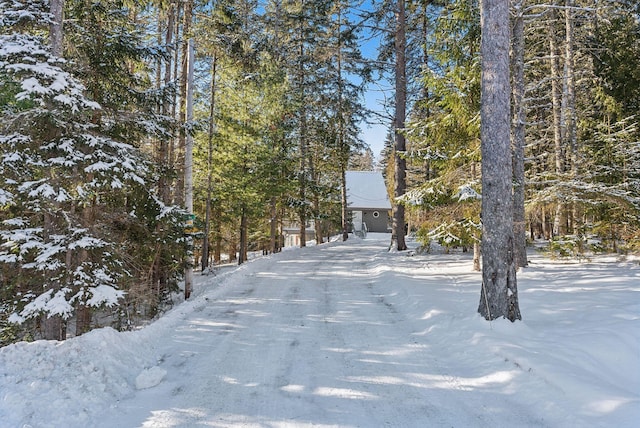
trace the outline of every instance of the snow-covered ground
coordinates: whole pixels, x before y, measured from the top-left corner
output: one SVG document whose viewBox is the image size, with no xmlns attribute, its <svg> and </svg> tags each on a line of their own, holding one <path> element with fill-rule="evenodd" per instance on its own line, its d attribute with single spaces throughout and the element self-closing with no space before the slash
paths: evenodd
<svg viewBox="0 0 640 428">
<path fill-rule="evenodd" d="M 0 427 L 14 427 L 368 427 L 637 427 L 640 420 L 640 267 L 637 261 L 600 258 L 581 263 L 558 262 L 532 254 L 531 266 L 518 274 L 523 322 L 485 321 L 477 315 L 481 274 L 472 271 L 471 254 L 415 254 L 386 252 L 389 238 L 372 236 L 263 257 L 214 277 L 202 277 L 193 298 L 142 330 L 124 333 L 104 328 L 64 342 L 21 343 L 0 349 Z"/>
</svg>

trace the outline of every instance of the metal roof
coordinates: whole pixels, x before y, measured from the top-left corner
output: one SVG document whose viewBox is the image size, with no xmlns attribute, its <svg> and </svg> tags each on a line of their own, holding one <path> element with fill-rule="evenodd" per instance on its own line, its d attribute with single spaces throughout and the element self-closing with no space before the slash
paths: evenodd
<svg viewBox="0 0 640 428">
<path fill-rule="evenodd" d="M 349 209 L 369 209 L 388 210 L 392 209 L 389 199 L 387 190 L 382 173 L 373 171 L 346 171 L 347 198 L 347 204 Z"/>
</svg>

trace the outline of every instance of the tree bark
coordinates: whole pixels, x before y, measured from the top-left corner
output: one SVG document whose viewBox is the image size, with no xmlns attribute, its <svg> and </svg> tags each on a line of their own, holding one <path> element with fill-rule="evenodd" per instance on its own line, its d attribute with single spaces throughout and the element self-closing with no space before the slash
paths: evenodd
<svg viewBox="0 0 640 428">
<path fill-rule="evenodd" d="M 207 190 L 203 239 L 202 248 L 202 253 L 201 266 L 203 273 L 209 265 L 210 231 L 211 216 L 212 208 L 213 186 L 213 141 L 215 126 L 215 116 L 216 74 L 217 58 L 215 53 L 212 62 L 210 93 L 209 125 L 208 128 L 208 145 L 207 168 Z"/>
<path fill-rule="evenodd" d="M 313 186 L 311 190 L 311 209 L 316 245 L 319 245 L 323 243 L 322 225 L 320 219 L 320 196 L 317 189 L 317 186 Z M 310 154 L 308 162 L 309 166 L 309 174 L 313 183 L 319 183 L 319 173 L 316 169 L 315 161 L 315 154 Z"/>
<path fill-rule="evenodd" d="M 479 272 L 481 271 L 481 252 L 480 243 L 478 242 L 474 242 L 473 247 L 473 270 Z"/>
<path fill-rule="evenodd" d="M 168 166 L 172 172 L 178 179 L 171 179 L 173 186 L 167 186 L 170 204 L 178 204 L 179 197 L 178 193 L 182 191 L 180 182 L 178 183 L 181 172 L 181 168 L 179 160 L 179 133 L 168 143 L 167 152 Z M 178 79 L 180 67 L 180 51 L 179 46 L 181 22 L 180 19 L 183 9 L 183 2 L 176 2 L 172 9 L 176 11 L 173 14 L 173 37 L 175 41 L 173 45 L 173 56 L 172 73 L 168 73 L 171 79 L 167 80 L 170 83 Z M 170 104 L 170 116 L 179 120 L 178 114 L 179 110 L 178 101 L 179 91 L 173 91 L 172 100 Z"/>
<path fill-rule="evenodd" d="M 480 302 L 478 312 L 488 320 L 504 317 L 512 321 L 521 318 L 518 302 L 515 262 L 513 251 L 513 233 L 512 172 L 510 141 L 510 85 L 509 62 L 510 32 L 509 0 L 481 0 L 481 57 L 482 61 L 481 96 L 482 207 L 482 223 L 483 279 Z"/>
<path fill-rule="evenodd" d="M 91 308 L 83 304 L 79 304 L 76 309 L 76 330 L 75 335 L 78 336 L 88 332 L 91 330 L 91 326 L 92 312 Z"/>
<path fill-rule="evenodd" d="M 64 8 L 65 0 L 50 0 L 50 11 L 53 16 L 52 22 L 50 25 L 50 45 L 53 56 L 63 57 L 63 38 L 64 32 L 63 28 L 64 12 Z"/>
<path fill-rule="evenodd" d="M 396 6 L 395 58 L 395 119 L 394 123 L 395 135 L 395 180 L 394 195 L 396 199 L 406 192 L 406 161 L 404 157 L 406 150 L 406 143 L 404 133 L 406 113 L 406 94 L 407 90 L 406 71 L 406 23 L 405 0 L 398 0 Z M 403 205 L 394 201 L 393 208 L 392 239 L 391 245 L 396 247 L 399 252 L 407 249 L 405 241 L 405 209 Z"/>
<path fill-rule="evenodd" d="M 237 241 L 233 238 L 229 243 L 229 262 L 233 262 L 238 260 L 238 245 Z"/>
<path fill-rule="evenodd" d="M 247 261 L 247 256 L 248 234 L 248 219 L 245 207 L 243 207 L 241 212 L 240 231 L 240 245 L 238 259 L 238 264 L 242 264 Z"/>
<path fill-rule="evenodd" d="M 305 54 L 304 45 L 304 20 L 301 19 L 298 26 L 299 36 L 299 51 L 298 78 L 301 101 L 300 108 L 300 127 L 299 142 L 300 160 L 299 183 L 299 197 L 300 201 L 299 214 L 300 225 L 299 229 L 300 237 L 300 247 L 306 247 L 307 197 L 307 158 L 308 154 L 307 131 L 307 114 L 305 100 L 305 81 L 304 58 Z M 304 11 L 305 3 L 303 0 L 301 7 Z"/>
<path fill-rule="evenodd" d="M 577 118 L 576 105 L 575 82 L 575 64 L 574 41 L 574 17 L 575 0 L 566 0 L 565 5 L 565 86 L 564 92 L 566 100 L 565 104 L 566 130 L 566 144 L 570 151 L 569 161 L 571 174 L 573 179 L 579 179 L 581 173 L 579 152 L 577 134 Z M 574 204 L 571 213 L 571 225 L 570 230 L 575 234 L 580 234 L 582 230 L 582 210 L 579 204 Z"/>
<path fill-rule="evenodd" d="M 171 204 L 171 194 L 169 180 L 166 173 L 170 170 L 170 150 L 169 146 L 170 140 L 166 138 L 160 138 L 159 145 L 158 160 L 162 173 L 159 175 L 158 182 L 159 195 L 162 202 L 168 205 Z M 168 15 L 166 18 L 166 32 L 164 42 L 166 46 L 171 46 L 173 42 L 173 36 L 175 29 L 175 9 L 173 5 L 169 3 L 168 8 Z M 170 56 L 165 60 L 164 79 L 164 86 L 168 88 L 172 80 L 172 60 Z M 162 114 L 169 116 L 172 110 L 172 104 L 167 96 L 162 106 Z M 160 17 L 157 18 L 160 22 Z"/>
<path fill-rule="evenodd" d="M 65 0 L 50 0 L 50 12 L 53 19 L 50 25 L 50 47 L 53 55 L 59 57 L 63 57 L 64 43 L 64 12 Z M 45 314 L 42 320 L 42 331 L 46 340 L 64 340 L 66 337 L 66 322 L 61 316 Z M 43 220 L 43 239 L 48 242 L 50 235 L 55 233 L 51 212 L 44 211 Z M 67 248 L 66 264 L 69 266 L 69 261 L 70 253 Z M 50 288 L 59 288 L 59 286 L 54 286 Z"/>
<path fill-rule="evenodd" d="M 84 304 L 83 300 L 81 300 L 77 303 L 76 312 L 76 327 L 75 335 L 78 336 L 88 332 L 91 330 L 92 308 Z M 96 223 L 96 220 L 97 199 L 94 197 L 87 206 L 82 209 L 82 217 L 83 227 L 89 228 Z M 85 249 L 80 249 L 76 257 L 78 266 L 82 265 L 89 257 L 88 251 Z M 67 248 L 67 268 L 68 272 L 71 272 L 73 268 L 73 254 L 71 250 Z"/>
<path fill-rule="evenodd" d="M 346 171 L 344 167 L 340 170 L 341 176 L 340 178 L 341 182 L 341 218 L 342 236 L 342 240 L 344 241 L 348 240 L 348 209 L 347 192 L 346 175 Z"/>
<path fill-rule="evenodd" d="M 348 209 L 346 178 L 346 171 L 349 159 L 349 148 L 346 143 L 345 138 L 345 129 L 343 110 L 342 111 L 343 104 L 342 100 L 343 96 L 342 63 L 342 40 L 341 33 L 342 5 L 340 4 L 338 19 L 338 48 L 337 63 L 338 85 L 338 136 L 339 140 L 338 144 L 340 168 L 341 200 L 341 217 L 342 241 L 348 240 Z"/>
<path fill-rule="evenodd" d="M 560 52 L 557 33 L 556 34 L 557 11 L 553 8 L 550 13 L 551 17 L 549 25 L 549 41 L 551 64 L 552 101 L 553 117 L 554 146 L 555 152 L 555 171 L 558 180 L 561 180 L 565 172 L 566 156 L 566 150 L 564 143 L 565 130 L 564 125 L 562 107 L 562 93 L 561 89 L 562 75 L 560 68 Z M 567 231 L 567 226 L 566 205 L 561 194 L 557 202 L 553 232 L 557 235 L 566 235 Z"/>
<path fill-rule="evenodd" d="M 190 134 L 186 135 L 184 151 L 184 199 L 186 211 L 191 218 L 192 223 L 194 221 L 193 200 L 193 149 L 194 145 L 193 136 Z M 194 76 L 194 72 L 195 52 L 193 39 L 189 38 L 188 42 L 187 67 L 186 108 L 185 119 L 185 123 L 190 125 L 193 121 Z M 187 236 L 187 243 L 186 264 L 184 274 L 185 283 L 184 290 L 184 295 L 185 299 L 189 298 L 193 288 L 193 268 L 195 264 L 195 259 L 193 251 L 193 246 L 194 240 L 192 236 Z"/>
<path fill-rule="evenodd" d="M 188 62 L 189 43 L 193 13 L 193 0 L 187 0 L 184 4 L 182 36 L 182 68 L 180 80 L 179 91 L 180 95 L 179 100 L 179 106 L 180 124 L 184 127 L 187 123 L 187 87 L 189 60 Z M 187 136 L 186 134 L 187 130 L 183 128 L 179 133 L 178 144 L 175 151 L 176 159 L 176 165 L 179 169 L 178 178 L 175 189 L 175 204 L 182 206 L 185 204 L 185 178 L 184 169 L 185 161 L 184 159 Z"/>
<path fill-rule="evenodd" d="M 215 237 L 214 252 L 214 263 L 220 264 L 222 256 L 222 245 L 223 241 L 222 230 L 221 211 L 219 207 L 214 209 L 214 233 Z"/>
<path fill-rule="evenodd" d="M 513 26 L 512 54 L 513 102 L 512 144 L 513 156 L 513 177 L 514 187 L 513 192 L 514 226 L 514 236 L 516 267 L 527 267 L 525 205 L 525 168 L 524 164 L 525 148 L 525 134 L 526 114 L 525 97 L 524 64 L 525 44 L 524 33 L 523 0 L 514 0 L 513 8 L 515 15 Z"/>
<path fill-rule="evenodd" d="M 41 323 L 43 338 L 46 340 L 54 340 L 61 341 L 66 339 L 66 323 L 60 316 L 56 315 L 49 316 L 43 315 L 42 323 Z"/>
<path fill-rule="evenodd" d="M 323 231 L 322 222 L 319 218 L 315 218 L 317 219 L 314 219 L 314 228 L 316 244 L 317 245 L 324 243 Z M 315 207 L 314 210 L 319 210 L 319 198 L 316 198 L 314 202 Z"/>
<path fill-rule="evenodd" d="M 571 171 L 577 175 L 578 157 L 577 129 L 576 110 L 575 77 L 574 31 L 573 12 L 575 0 L 566 0 L 565 17 L 565 88 L 564 92 L 566 97 L 565 108 L 566 135 L 567 145 L 571 152 L 569 159 L 571 163 Z"/>
<path fill-rule="evenodd" d="M 277 242 L 277 198 L 274 196 L 272 196 L 270 202 L 270 218 L 269 222 L 270 230 L 270 238 L 269 251 L 272 253 L 278 253 Z"/>
</svg>

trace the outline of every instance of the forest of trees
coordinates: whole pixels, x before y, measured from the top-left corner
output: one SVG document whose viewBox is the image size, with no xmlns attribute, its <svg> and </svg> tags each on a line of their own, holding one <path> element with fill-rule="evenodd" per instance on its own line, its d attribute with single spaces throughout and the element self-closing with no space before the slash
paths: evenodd
<svg viewBox="0 0 640 428">
<path fill-rule="evenodd" d="M 551 241 L 551 249 L 558 255 L 576 254 L 583 251 L 633 251 L 639 249 L 638 218 L 640 203 L 638 120 L 636 116 L 640 90 L 638 67 L 640 48 L 639 4 L 634 1 L 567 1 L 544 3 L 516 0 L 511 2 L 511 141 L 513 168 L 514 228 L 518 266 L 526 266 L 526 256 L 522 251 L 527 240 L 543 239 Z M 413 81 L 415 85 L 413 108 L 406 127 L 409 190 L 402 199 L 412 208 L 408 221 L 425 245 L 435 240 L 446 247 L 472 248 L 479 240 L 480 222 L 480 37 L 479 2 L 461 0 L 449 2 L 421 2 L 424 20 L 415 25 L 413 59 L 422 56 L 424 65 Z"/>
<path fill-rule="evenodd" d="M 374 168 L 374 156 L 359 136 L 363 121 L 380 121 L 390 128 L 381 163 L 394 203 L 393 246 L 405 250 L 405 222 L 426 249 L 432 241 L 447 247 L 474 248 L 478 270 L 481 228 L 481 36 L 480 3 L 475 0 L 160 0 L 0 0 L 0 346 L 21 339 L 61 339 L 105 325 L 127 330 L 167 309 L 189 262 L 206 272 L 222 260 L 245 262 L 249 251 L 279 252 L 283 226 L 299 226 L 302 246 L 306 245 L 304 229 L 313 223 L 319 244 L 338 232 L 347 237 L 345 170 Z M 511 141 L 513 230 L 516 264 L 526 266 L 526 242 L 545 239 L 557 255 L 588 251 L 636 252 L 640 247 L 640 142 L 637 115 L 640 102 L 640 6 L 633 0 L 554 0 L 547 3 L 512 0 L 510 6 Z M 384 80 L 394 89 L 386 95 L 388 115 L 366 111 L 362 96 L 369 82 Z M 187 140 L 193 141 L 193 176 L 184 177 Z M 193 185 L 193 213 L 186 207 L 185 178 Z M 379 41 L 375 55 L 361 52 L 364 41 Z M 190 93 L 193 97 L 193 115 L 186 108 Z M 195 57 L 189 62 L 189 41 L 195 48 Z M 194 69 L 193 86 L 188 81 L 190 65 Z"/>
</svg>

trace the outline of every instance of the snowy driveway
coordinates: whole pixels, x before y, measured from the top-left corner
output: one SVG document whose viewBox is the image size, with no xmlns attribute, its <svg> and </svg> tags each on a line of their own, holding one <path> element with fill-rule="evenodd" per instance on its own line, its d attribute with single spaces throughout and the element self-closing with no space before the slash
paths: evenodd
<svg viewBox="0 0 640 428">
<path fill-rule="evenodd" d="M 423 264 L 421 277 L 405 255 L 397 254 L 398 271 L 390 272 L 376 261 L 385 253 L 387 241 L 353 241 L 319 251 L 312 248 L 261 262 L 226 293 L 200 306 L 168 337 L 161 367 L 169 373 L 158 387 L 139 393 L 135 400 L 121 402 L 106 426 L 187 426 L 303 427 L 308 426 L 376 427 L 475 426 L 518 426 L 535 424 L 536 416 L 515 402 L 516 414 L 504 414 L 504 398 L 493 393 L 481 402 L 469 393 L 471 387 L 485 384 L 506 384 L 514 376 L 507 370 L 475 374 L 475 378 L 462 378 L 449 370 L 447 350 L 429 340 L 427 330 L 434 327 L 428 318 L 438 313 L 428 301 L 414 300 L 407 290 L 413 287 L 456 287 L 444 276 L 429 277 L 427 266 Z M 502 401 L 496 410 L 482 408 L 493 400 Z"/>
<path fill-rule="evenodd" d="M 238 427 L 457 427 L 632 427 L 640 415 L 638 303 L 640 270 L 636 264 L 546 265 L 539 261 L 519 276 L 524 321 L 512 324 L 507 321 L 486 322 L 476 314 L 481 276 L 472 270 L 470 254 L 410 256 L 406 253 L 388 253 L 386 238 L 349 241 L 292 251 L 256 260 L 197 286 L 193 298 L 143 330 L 127 333 L 99 330 L 61 344 L 25 344 L 0 351 L 0 362 L 9 366 L 0 376 L 9 390 L 0 399 L 0 420 L 20 421 L 11 427 Z M 36 366 L 35 374 L 26 374 L 19 367 Z M 33 404 L 19 398 L 32 393 Z"/>
</svg>

